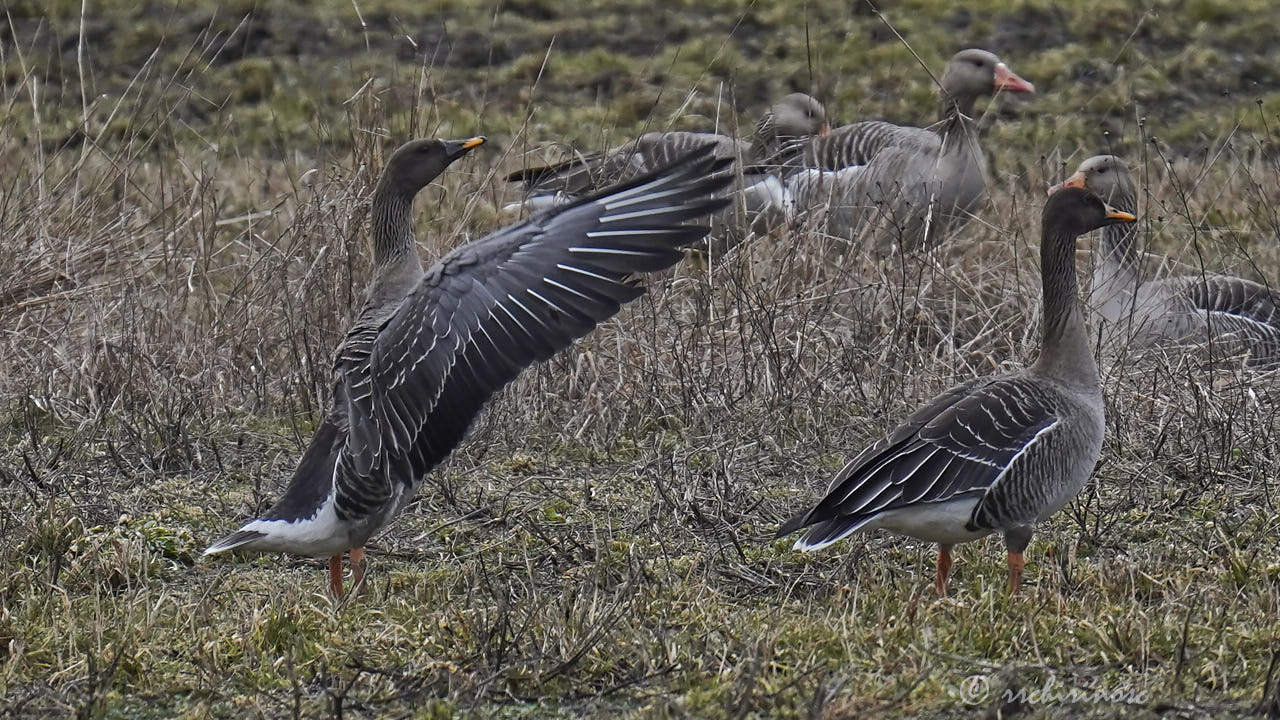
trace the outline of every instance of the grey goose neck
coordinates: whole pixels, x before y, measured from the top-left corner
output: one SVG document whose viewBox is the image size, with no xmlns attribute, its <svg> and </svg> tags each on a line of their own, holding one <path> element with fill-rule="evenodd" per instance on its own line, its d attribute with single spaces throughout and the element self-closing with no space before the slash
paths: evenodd
<svg viewBox="0 0 1280 720">
<path fill-rule="evenodd" d="M 1103 246 L 1106 257 L 1112 258 L 1123 267 L 1136 269 L 1140 259 L 1140 249 L 1137 242 L 1139 230 L 1137 223 L 1128 223 L 1104 227 L 1102 231 Z M 1137 211 L 1136 197 L 1133 193 L 1117 194 L 1108 201 L 1115 209 L 1135 215 Z"/>
<path fill-rule="evenodd" d="M 1049 197 L 1042 215 L 1041 236 L 1041 256 L 1043 311 L 1043 336 L 1040 354 L 1032 370 L 1069 384 L 1094 388 L 1099 387 L 1099 376 L 1077 296 L 1078 287 L 1074 258 L 1077 237 L 1093 229 L 1119 223 L 1130 223 L 1135 219 L 1132 214 L 1114 209 L 1083 188 L 1069 187 L 1058 191 Z"/>
<path fill-rule="evenodd" d="M 938 113 L 938 120 L 943 123 L 959 116 L 971 117 L 977 100 L 981 93 L 965 89 L 956 88 L 948 90 L 944 84 L 939 100 Z"/>
<path fill-rule="evenodd" d="M 371 210 L 371 236 L 374 254 L 373 276 L 366 291 L 365 307 L 360 321 L 377 325 L 384 319 L 382 314 L 391 312 L 422 279 L 424 271 L 417 247 L 412 214 L 413 200 L 417 190 L 408 191 L 404 186 L 387 182 L 387 174 L 376 187 Z"/>
<path fill-rule="evenodd" d="M 1078 285 L 1074 264 L 1076 236 L 1056 224 L 1053 217 L 1046 214 L 1042 221 L 1041 251 L 1043 319 L 1042 340 L 1040 354 L 1034 366 L 1036 370 L 1061 380 L 1081 385 L 1098 386 L 1098 373 L 1077 297 Z"/>
<path fill-rule="evenodd" d="M 392 181 L 384 174 L 375 188 L 371 211 L 371 232 L 375 267 L 379 269 L 404 262 L 408 258 L 420 266 L 412 220 L 412 205 L 417 192 Z"/>
<path fill-rule="evenodd" d="M 1114 319 L 1118 320 L 1122 317 L 1130 317 L 1136 312 L 1139 299 L 1139 289 L 1142 285 L 1141 268 L 1141 253 L 1138 243 L 1138 227 L 1136 223 L 1106 226 L 1101 230 L 1102 258 L 1094 270 L 1090 292 L 1090 303 L 1105 316 L 1119 314 Z M 1108 200 L 1116 209 L 1136 215 L 1136 195 L 1131 192 L 1116 192 Z"/>
<path fill-rule="evenodd" d="M 374 256 L 374 276 L 369 286 L 366 310 L 397 306 L 403 298 L 422 278 L 423 270 L 417 247 L 413 224 L 412 210 L 414 199 L 421 190 L 438 177 L 455 161 L 485 142 L 484 136 L 458 140 L 415 140 L 404 144 L 391 155 L 375 188 L 371 211 L 371 234 Z"/>
</svg>

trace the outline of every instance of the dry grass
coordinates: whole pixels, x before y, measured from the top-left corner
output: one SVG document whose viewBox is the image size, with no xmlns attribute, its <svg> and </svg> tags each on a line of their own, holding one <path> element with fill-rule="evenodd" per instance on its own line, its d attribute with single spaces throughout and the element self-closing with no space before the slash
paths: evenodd
<svg viewBox="0 0 1280 720">
<path fill-rule="evenodd" d="M 961 379 L 1021 366 L 1034 356 L 1038 339 L 1037 218 L 1045 182 L 1090 153 L 1033 125 L 1039 162 L 995 148 L 996 179 L 980 220 L 940 252 L 871 263 L 857 243 L 812 233 L 754 235 L 723 253 L 694 252 L 674 274 L 649 280 L 650 293 L 571 350 L 523 376 L 489 408 L 467 442 L 372 550 L 372 593 L 361 602 L 330 603 L 316 562 L 286 558 L 200 560 L 203 544 L 272 502 L 324 406 L 331 357 L 368 275 L 364 225 L 369 192 L 386 152 L 407 134 L 434 132 L 444 111 L 411 112 L 398 102 L 431 91 L 465 107 L 464 91 L 428 64 L 354 97 L 316 136 L 337 141 L 275 156 L 238 143 L 231 124 L 196 126 L 161 109 L 186 107 L 220 41 L 193 39 L 189 75 L 139 73 L 135 91 L 162 102 L 115 137 L 62 147 L 8 132 L 0 142 L 0 330 L 0 433 L 0 715 L 108 717 L 996 717 L 1246 717 L 1280 686 L 1280 528 L 1275 375 L 1186 355 L 1104 365 L 1109 427 L 1101 465 L 1082 496 L 1037 533 L 1024 596 L 1008 599 L 999 541 L 974 542 L 959 553 L 951 600 L 933 598 L 931 548 L 878 534 L 846 541 L 838 551 L 800 556 L 770 537 L 778 521 L 815 497 L 843 461 L 928 397 Z M 1151 250 L 1209 270 L 1224 267 L 1263 280 L 1280 278 L 1280 168 L 1267 132 L 1243 134 L 1189 158 L 1139 136 L 1129 152 L 1148 189 L 1142 212 Z M 419 234 L 429 255 L 503 221 L 497 171 L 517 167 L 515 157 L 478 154 L 462 162 L 420 201 Z M 504 149 L 536 144 L 518 102 L 505 116 L 489 110 L 485 129 Z M 5 85 L 5 106 L 38 119 L 42 108 L 29 65 Z M 1063 695 L 1063 689 L 1115 691 L 1139 704 Z M 85 128 L 109 127 L 97 110 L 83 110 Z"/>
</svg>

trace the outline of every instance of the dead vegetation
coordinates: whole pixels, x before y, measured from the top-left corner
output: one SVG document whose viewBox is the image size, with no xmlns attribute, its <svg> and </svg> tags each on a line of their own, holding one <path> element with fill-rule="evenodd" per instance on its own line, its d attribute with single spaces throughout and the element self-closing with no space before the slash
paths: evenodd
<svg viewBox="0 0 1280 720">
<path fill-rule="evenodd" d="M 371 184 L 400 128 L 426 135 L 440 116 L 411 114 L 395 100 L 417 92 L 393 82 L 391 92 L 358 92 L 327 131 L 343 149 L 260 156 L 228 130 L 191 143 L 181 117 L 132 124 L 117 137 L 57 148 L 11 133 L 0 142 L 0 354 L 0 493 L 0 715 L 103 717 L 978 717 L 1246 717 L 1276 702 L 1280 588 L 1276 375 L 1194 355 L 1149 358 L 1139 366 L 1104 360 L 1109 429 L 1101 464 L 1082 496 L 1036 535 L 1024 597 L 1008 599 L 997 541 L 972 543 L 959 554 L 951 600 L 932 597 L 930 548 L 884 535 L 853 538 L 836 551 L 803 556 L 770 539 L 777 522 L 814 497 L 842 462 L 931 395 L 959 380 L 1024 364 L 1038 344 L 1037 218 L 1046 181 L 1097 148 L 1047 144 L 1033 163 L 995 147 L 997 178 L 981 217 L 938 253 L 871 262 L 856 242 L 809 233 L 760 233 L 721 252 L 694 251 L 674 274 L 648 279 L 650 293 L 568 352 L 523 376 L 489 408 L 465 445 L 372 550 L 373 590 L 364 601 L 332 606 L 315 562 L 289 558 L 200 560 L 203 544 L 272 501 L 307 439 L 328 392 L 330 357 L 368 277 L 365 218 Z M 1190 160 L 1147 137 L 1133 142 L 1149 248 L 1192 267 L 1280 279 L 1279 172 L 1268 135 L 1241 134 Z M 515 157 L 478 154 L 459 165 L 419 202 L 419 240 L 430 256 L 506 220 L 495 172 L 515 169 Z M 506 149 L 537 142 L 518 113 L 484 129 Z M 28 67 L 5 87 L 5 106 L 39 114 Z M 178 104 L 200 84 L 146 76 L 138 88 Z M 1104 699 L 1051 693 L 1054 687 L 1113 692 Z M 197 56 L 222 46 L 210 38 L 193 44 Z"/>
</svg>

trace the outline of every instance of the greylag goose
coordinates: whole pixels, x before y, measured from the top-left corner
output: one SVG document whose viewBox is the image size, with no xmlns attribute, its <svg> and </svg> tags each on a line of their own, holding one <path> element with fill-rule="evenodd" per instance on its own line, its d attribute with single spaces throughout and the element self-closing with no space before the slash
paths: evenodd
<svg viewBox="0 0 1280 720">
<path fill-rule="evenodd" d="M 828 230 L 847 236 L 873 225 L 879 249 L 912 249 L 932 245 L 968 219 L 984 196 L 989 164 L 979 144 L 976 125 L 970 116 L 978 96 L 999 92 L 1034 93 L 1034 86 L 1011 71 L 995 54 L 979 49 L 967 49 L 956 54 L 947 64 L 940 81 L 941 99 L 939 122 L 928 128 L 905 127 L 882 121 L 865 121 L 837 128 L 824 135 L 801 141 L 791 148 L 788 164 L 801 168 L 786 177 L 787 198 L 800 212 L 826 208 Z"/>
<path fill-rule="evenodd" d="M 1003 535 L 1008 552 L 1011 593 L 1020 589 L 1024 557 L 1035 524 L 1053 514 L 1079 492 L 1098 459 L 1104 432 L 1103 404 L 1098 372 L 1077 300 L 1074 255 L 1076 237 L 1098 227 L 1135 220 L 1133 215 L 1111 208 L 1086 190 L 1068 189 L 1050 196 L 1042 213 L 1043 339 L 1038 359 L 1031 367 L 1011 374 L 975 378 L 942 393 L 845 466 L 832 480 L 827 495 L 812 508 L 789 519 L 778 532 L 778 538 L 805 528 L 794 548 L 804 550 L 823 548 L 852 533 L 880 528 L 939 544 L 935 589 L 945 596 L 953 546 L 998 531 Z"/>
<path fill-rule="evenodd" d="M 208 547 L 206 555 L 239 549 L 329 558 L 330 590 L 342 596 L 342 554 L 350 550 L 353 579 L 358 588 L 364 577 L 364 545 L 371 536 L 387 525 L 414 495 L 425 475 L 452 453 L 490 397 L 532 363 L 545 360 L 619 311 L 620 306 L 644 293 L 627 279 L 634 273 L 662 270 L 682 258 L 681 248 L 706 236 L 708 228 L 692 223 L 722 207 L 726 201 L 712 197 L 730 182 L 726 161 L 717 160 L 711 147 L 694 150 L 669 166 L 502 229 L 453 250 L 424 271 L 416 247 L 411 213 L 414 196 L 452 163 L 485 140 L 474 138 L 462 141 L 415 140 L 393 153 L 375 189 L 371 216 L 375 269 L 363 309 L 336 354 L 333 402 L 281 498 L 262 515 Z"/>
<path fill-rule="evenodd" d="M 714 146 L 718 158 L 729 158 L 742 163 L 742 167 L 761 167 L 786 143 L 826 132 L 829 127 L 824 106 L 808 94 L 794 93 L 785 96 L 768 108 L 759 120 L 752 138 L 748 140 L 714 133 L 677 131 L 649 132 L 632 141 L 602 153 L 577 157 L 560 163 L 516 171 L 505 177 L 508 182 L 520 184 L 529 196 L 524 202 L 510 205 L 508 209 L 522 206 L 534 210 L 561 203 L 609 183 L 621 181 L 670 163 L 695 148 L 709 144 Z M 747 199 L 748 209 L 782 204 L 780 181 L 770 177 L 752 177 L 747 184 L 752 196 Z"/>
<path fill-rule="evenodd" d="M 1109 226 L 1102 231 L 1102 259 L 1094 268 L 1090 303 L 1106 324 L 1104 338 L 1131 342 L 1135 348 L 1209 341 L 1230 352 L 1249 352 L 1254 363 L 1269 364 L 1280 362 L 1280 315 L 1275 294 L 1265 285 L 1238 277 L 1212 274 L 1180 276 L 1143 281 L 1140 270 L 1140 250 L 1137 245 L 1137 226 Z M 1076 186 L 1089 190 L 1127 213 L 1136 211 L 1137 193 L 1133 177 L 1123 160 L 1113 155 L 1098 155 L 1085 160 L 1067 180 L 1050 190 Z"/>
</svg>

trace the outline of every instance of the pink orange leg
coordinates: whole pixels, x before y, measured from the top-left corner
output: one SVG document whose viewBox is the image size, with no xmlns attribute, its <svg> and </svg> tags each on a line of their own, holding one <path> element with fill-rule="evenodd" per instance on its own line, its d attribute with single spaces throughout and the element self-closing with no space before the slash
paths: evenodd
<svg viewBox="0 0 1280 720">
<path fill-rule="evenodd" d="M 1010 581 L 1010 591 L 1011 595 L 1017 595 L 1020 591 L 1023 569 L 1025 565 L 1025 558 L 1022 552 L 1009 551 L 1008 556 L 1008 561 Z"/>
<path fill-rule="evenodd" d="M 935 588 L 939 597 L 945 597 L 947 594 L 947 589 L 948 581 L 952 565 L 952 557 L 949 547 L 940 545 L 938 553 L 936 575 Z"/>
<path fill-rule="evenodd" d="M 340 553 L 329 557 L 329 587 L 332 594 L 336 599 L 342 599 L 344 594 L 343 587 L 343 555 Z"/>
<path fill-rule="evenodd" d="M 367 591 L 364 583 L 366 564 L 365 553 L 363 547 L 357 547 L 350 550 L 350 558 L 353 576 L 353 591 L 359 594 L 363 594 Z"/>
</svg>

